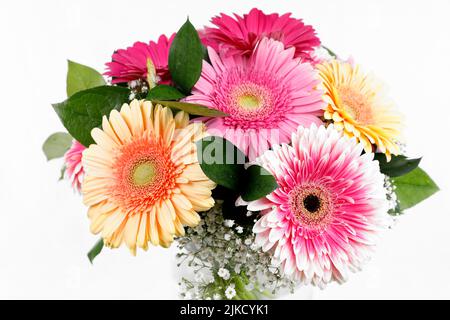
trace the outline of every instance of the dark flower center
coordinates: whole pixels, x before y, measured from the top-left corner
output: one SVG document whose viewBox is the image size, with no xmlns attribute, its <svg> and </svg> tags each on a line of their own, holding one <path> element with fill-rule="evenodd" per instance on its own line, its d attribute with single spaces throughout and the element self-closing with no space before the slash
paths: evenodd
<svg viewBox="0 0 450 320">
<path fill-rule="evenodd" d="M 333 220 L 335 198 L 325 187 L 319 184 L 311 183 L 296 185 L 290 192 L 289 197 L 289 204 L 291 212 L 296 219 L 303 227 L 306 227 L 310 230 L 322 230 L 328 226 Z"/>
<path fill-rule="evenodd" d="M 317 212 L 320 208 L 321 206 L 321 202 L 319 197 L 313 194 L 308 194 L 303 200 L 303 204 L 305 209 L 312 213 L 313 213 Z"/>
</svg>

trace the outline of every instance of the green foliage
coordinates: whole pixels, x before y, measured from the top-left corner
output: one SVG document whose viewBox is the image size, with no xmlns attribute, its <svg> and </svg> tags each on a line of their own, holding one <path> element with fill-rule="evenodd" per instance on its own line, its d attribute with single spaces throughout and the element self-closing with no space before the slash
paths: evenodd
<svg viewBox="0 0 450 320">
<path fill-rule="evenodd" d="M 413 159 L 409 159 L 403 155 L 393 156 L 391 157 L 391 161 L 387 162 L 386 156 L 380 153 L 376 153 L 374 159 L 379 161 L 380 169 L 382 173 L 391 177 L 398 177 L 406 174 L 412 171 L 417 168 L 422 158 Z"/>
<path fill-rule="evenodd" d="M 150 90 L 147 96 L 147 100 L 167 100 L 169 101 L 182 99 L 186 96 L 183 94 L 178 90 L 174 87 L 166 85 L 158 85 Z"/>
<path fill-rule="evenodd" d="M 421 168 L 417 168 L 412 171 L 402 176 L 391 178 L 392 182 L 395 186 L 395 192 L 397 196 L 399 203 L 399 209 L 402 211 L 406 209 L 410 208 L 431 196 L 439 190 L 438 186 L 435 183 Z"/>
<path fill-rule="evenodd" d="M 101 239 L 96 242 L 96 243 L 88 253 L 87 255 L 89 260 L 91 263 L 92 264 L 97 255 L 99 255 L 101 252 L 103 248 L 104 244 L 103 239 Z"/>
<path fill-rule="evenodd" d="M 173 41 L 169 51 L 169 69 L 172 79 L 181 90 L 186 94 L 190 93 L 191 89 L 195 85 L 201 74 L 202 68 L 202 62 L 204 55 L 202 44 L 195 28 L 188 19 L 178 31 Z"/>
<path fill-rule="evenodd" d="M 219 185 L 232 190 L 232 195 L 222 191 L 220 196 L 224 196 L 225 204 L 224 202 L 225 211 L 229 211 L 229 209 L 234 207 L 234 202 L 239 194 L 246 201 L 251 201 L 256 200 L 265 196 L 277 188 L 277 184 L 274 177 L 262 167 L 255 165 L 250 166 L 246 171 L 245 167 L 246 157 L 239 149 L 230 142 L 220 137 L 207 137 L 197 142 L 197 149 L 199 162 L 204 174 Z"/>
<path fill-rule="evenodd" d="M 78 92 L 81 91 L 92 88 L 107 85 L 102 75 L 97 71 L 87 66 L 68 60 L 68 68 L 66 86 L 67 96 L 69 97 Z"/>
<path fill-rule="evenodd" d="M 44 143 L 42 147 L 44 153 L 48 161 L 53 159 L 62 157 L 68 151 L 71 146 L 73 138 L 67 133 L 63 132 L 56 132 L 48 137 Z"/>
<path fill-rule="evenodd" d="M 211 109 L 202 105 L 183 102 L 174 101 L 170 101 L 152 100 L 153 103 L 160 104 L 164 106 L 169 107 L 172 109 L 181 110 L 193 115 L 209 117 L 222 117 L 227 115 L 219 110 Z"/>
<path fill-rule="evenodd" d="M 322 48 L 326 50 L 330 55 L 331 56 L 334 58 L 338 58 L 337 57 L 336 53 L 332 51 L 332 50 L 327 47 L 322 45 Z"/>
<path fill-rule="evenodd" d="M 262 167 L 255 165 L 253 165 L 246 169 L 246 184 L 243 190 L 241 195 L 243 200 L 247 201 L 251 201 L 259 199 L 265 196 L 275 190 L 278 186 L 278 185 L 274 177 L 266 170 Z"/>
<path fill-rule="evenodd" d="M 230 142 L 225 139 L 218 137 L 207 137 L 197 142 L 198 159 L 201 167 L 206 176 L 218 184 L 233 190 L 238 190 L 242 187 L 245 174 L 245 170 L 244 166 L 245 160 L 245 154 Z"/>
<path fill-rule="evenodd" d="M 102 117 L 109 114 L 113 109 L 119 109 L 124 103 L 128 102 L 128 98 L 130 93 L 129 89 L 116 86 L 103 86 L 85 90 L 77 93 L 61 103 L 54 104 L 53 107 L 65 127 L 75 140 L 87 147 L 94 142 L 91 136 L 91 130 L 96 127 L 100 126 L 102 122 Z"/>
</svg>

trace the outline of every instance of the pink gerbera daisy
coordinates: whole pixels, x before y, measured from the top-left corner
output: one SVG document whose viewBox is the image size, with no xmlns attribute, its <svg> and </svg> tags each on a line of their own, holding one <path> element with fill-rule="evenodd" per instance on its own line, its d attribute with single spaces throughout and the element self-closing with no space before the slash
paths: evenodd
<svg viewBox="0 0 450 320">
<path fill-rule="evenodd" d="M 295 47 L 295 57 L 301 57 L 309 60 L 310 54 L 316 47 L 320 45 L 320 41 L 316 34 L 312 26 L 306 25 L 301 20 L 290 17 L 291 13 L 287 13 L 280 16 L 276 13 L 270 14 L 264 14 L 261 10 L 254 8 L 247 14 L 242 17 L 234 13 L 235 19 L 223 13 L 219 16 L 214 17 L 211 21 L 218 28 L 205 27 L 202 40 L 206 44 L 213 47 L 217 51 L 224 51 L 228 54 L 242 54 L 247 55 L 251 54 L 255 46 L 262 38 L 267 37 L 277 40 L 283 43 L 286 48 Z"/>
<path fill-rule="evenodd" d="M 126 49 L 119 49 L 113 54 L 111 62 L 106 63 L 107 69 L 108 69 L 105 75 L 112 77 L 112 83 L 117 83 L 128 82 L 140 79 L 146 79 L 148 74 L 148 60 L 150 59 L 156 70 L 157 79 L 157 83 L 164 84 L 170 83 L 171 79 L 168 67 L 168 58 L 170 46 L 176 34 L 173 34 L 169 39 L 164 35 L 160 36 L 157 43 L 150 41 L 150 43 L 136 42 L 133 46 Z"/>
<path fill-rule="evenodd" d="M 384 176 L 380 173 L 378 162 L 373 160 L 373 153 L 361 154 L 364 148 L 353 139 L 343 136 L 331 125 L 327 128 L 312 126 L 308 128 L 300 127 L 292 137 L 292 146 L 284 144 L 264 153 L 256 162 L 273 174 L 277 181 L 279 188 L 264 198 L 250 203 L 247 209 L 255 211 L 262 210 L 262 216 L 252 229 L 256 234 L 256 243 L 265 251 L 273 250 L 273 264 L 280 266 L 282 273 L 291 276 L 304 283 L 312 283 L 322 287 L 333 279 L 341 282 L 346 280 L 348 272 L 358 269 L 369 256 L 378 232 L 385 224 L 384 220 L 387 215 L 387 203 L 384 188 Z"/>
<path fill-rule="evenodd" d="M 322 124 L 319 118 L 323 113 L 322 92 L 316 88 L 319 82 L 317 74 L 309 63 L 302 63 L 299 58 L 294 58 L 294 48 L 285 49 L 281 43 L 272 39 L 263 38 L 249 57 L 237 56 L 220 56 L 213 48 L 208 48 L 211 64 L 204 62 L 201 77 L 192 91 L 193 95 L 186 98 L 187 101 L 202 104 L 214 109 L 221 110 L 230 116 L 224 117 L 204 119 L 209 133 L 213 135 L 222 136 L 236 145 L 251 159 L 255 158 L 269 147 L 273 143 L 281 143 L 290 141 L 291 133 L 295 131 L 299 125 L 308 126 L 312 123 Z"/>
<path fill-rule="evenodd" d="M 65 174 L 69 179 L 72 185 L 75 190 L 80 191 L 84 176 L 84 171 L 82 163 L 82 153 L 86 148 L 82 144 L 75 140 L 73 140 L 72 146 L 66 153 L 64 157 L 65 161 Z"/>
</svg>

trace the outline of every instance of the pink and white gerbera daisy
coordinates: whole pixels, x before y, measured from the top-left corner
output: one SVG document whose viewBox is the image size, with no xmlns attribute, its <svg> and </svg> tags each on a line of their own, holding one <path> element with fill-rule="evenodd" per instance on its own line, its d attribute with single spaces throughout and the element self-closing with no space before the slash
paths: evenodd
<svg viewBox="0 0 450 320">
<path fill-rule="evenodd" d="M 176 34 L 173 34 L 169 39 L 164 35 L 160 36 L 157 43 L 150 41 L 150 43 L 137 42 L 133 44 L 133 46 L 126 49 L 119 49 L 113 54 L 111 62 L 106 63 L 107 69 L 106 75 L 112 77 L 112 84 L 121 83 L 141 79 L 146 80 L 148 71 L 147 69 L 148 63 L 148 59 L 150 59 L 156 69 L 157 83 L 164 84 L 169 84 L 171 79 L 168 67 L 168 58 L 170 46 Z"/>
<path fill-rule="evenodd" d="M 264 198 L 250 203 L 248 209 L 254 211 L 262 210 L 262 216 L 252 229 L 256 234 L 256 243 L 265 251 L 273 250 L 273 263 L 279 266 L 284 275 L 292 276 L 304 284 L 312 283 L 321 287 L 332 280 L 342 282 L 346 280 L 348 272 L 358 269 L 369 256 L 378 232 L 384 227 L 387 214 L 387 202 L 383 186 L 385 177 L 380 173 L 378 161 L 374 161 L 371 153 L 361 155 L 364 147 L 353 139 L 343 136 L 331 125 L 327 128 L 313 126 L 309 128 L 300 127 L 292 137 L 292 146 L 284 144 L 264 153 L 256 162 L 272 173 L 278 182 L 279 188 Z"/>
<path fill-rule="evenodd" d="M 248 14 L 244 14 L 243 18 L 235 13 L 233 18 L 223 13 L 219 16 L 214 17 L 211 21 L 217 28 L 205 27 L 202 39 L 204 43 L 212 47 L 217 51 L 222 51 L 230 55 L 238 54 L 241 55 L 250 55 L 258 42 L 265 37 L 271 38 L 282 42 L 286 48 L 295 47 L 295 57 L 300 57 L 309 60 L 311 52 L 320 45 L 320 41 L 316 34 L 312 26 L 306 25 L 301 20 L 290 17 L 291 13 L 287 13 L 280 16 L 276 13 L 270 14 L 264 14 L 261 10 L 254 8 Z"/>
<path fill-rule="evenodd" d="M 319 81 L 316 72 L 309 63 L 304 63 L 298 58 L 294 58 L 294 48 L 284 49 L 283 44 L 272 39 L 264 38 L 258 44 L 250 57 L 238 56 L 221 56 L 213 48 L 208 48 L 211 64 L 204 62 L 201 76 L 192 91 L 192 95 L 185 99 L 189 102 L 198 103 L 228 113 L 227 117 L 204 119 L 208 132 L 212 135 L 222 136 L 233 143 L 252 159 L 256 158 L 261 153 L 269 148 L 271 144 L 289 142 L 291 135 L 299 125 L 308 126 L 312 123 L 321 124 L 319 116 L 323 115 L 323 107 L 322 92 L 317 87 Z"/>
<path fill-rule="evenodd" d="M 69 179 L 72 185 L 75 190 L 80 191 L 84 176 L 84 171 L 82 163 L 82 153 L 87 148 L 74 139 L 71 148 L 66 152 L 64 156 L 65 164 L 65 174 Z"/>
</svg>

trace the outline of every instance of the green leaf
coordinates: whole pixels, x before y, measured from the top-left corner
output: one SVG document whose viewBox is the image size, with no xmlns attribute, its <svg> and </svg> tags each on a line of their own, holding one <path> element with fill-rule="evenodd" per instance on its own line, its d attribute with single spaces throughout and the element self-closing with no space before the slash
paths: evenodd
<svg viewBox="0 0 450 320">
<path fill-rule="evenodd" d="M 64 178 L 65 173 L 66 169 L 66 167 L 67 166 L 63 165 L 60 171 L 60 176 L 58 180 L 59 181 L 63 180 Z"/>
<path fill-rule="evenodd" d="M 203 60 L 207 61 L 209 63 L 211 62 L 209 57 L 209 53 L 208 52 L 207 47 L 202 44 Z"/>
<path fill-rule="evenodd" d="M 128 102 L 130 91 L 126 88 L 115 86 L 103 86 L 82 91 L 75 94 L 63 102 L 52 105 L 65 127 L 75 140 L 87 147 L 94 142 L 91 136 L 92 129 L 101 125 L 103 115 L 109 115 L 110 111 L 114 109 L 119 109 L 124 103 Z"/>
<path fill-rule="evenodd" d="M 68 69 L 66 86 L 67 96 L 69 97 L 78 92 L 88 89 L 100 86 L 107 85 L 102 75 L 97 71 L 87 66 L 68 60 Z"/>
<path fill-rule="evenodd" d="M 170 101 L 152 100 L 152 102 L 158 104 L 175 109 L 184 111 L 192 115 L 204 116 L 209 117 L 220 117 L 227 116 L 227 114 L 215 109 L 211 109 L 205 106 L 197 104 L 185 103 L 187 102 Z"/>
<path fill-rule="evenodd" d="M 158 85 L 149 91 L 147 98 L 149 100 L 177 100 L 181 99 L 185 97 L 185 95 L 183 94 L 178 90 L 174 87 L 166 85 Z"/>
<path fill-rule="evenodd" d="M 204 53 L 200 39 L 195 28 L 188 19 L 178 31 L 173 41 L 169 51 L 169 71 L 174 82 L 181 88 L 184 93 L 188 94 L 199 78 L 202 70 L 202 61 Z"/>
<path fill-rule="evenodd" d="M 93 261 L 97 255 L 99 255 L 103 248 L 104 244 L 103 239 L 101 239 L 96 242 L 96 243 L 88 253 L 87 255 L 90 262 L 93 263 Z"/>
<path fill-rule="evenodd" d="M 402 155 L 392 156 L 391 161 L 387 162 L 385 154 L 380 153 L 376 153 L 374 159 L 379 161 L 380 169 L 382 173 L 391 177 L 398 177 L 406 174 L 417 168 L 421 160 L 421 158 L 412 159 L 408 159 L 408 158 Z"/>
<path fill-rule="evenodd" d="M 322 45 L 322 48 L 326 50 L 330 55 L 331 56 L 334 58 L 337 58 L 337 56 L 332 50 L 327 47 Z"/>
<path fill-rule="evenodd" d="M 392 182 L 395 186 L 395 192 L 397 196 L 399 203 L 399 209 L 404 210 L 410 208 L 429 197 L 435 193 L 439 190 L 438 186 L 435 183 L 421 168 L 417 168 L 412 171 L 402 176 L 391 178 Z"/>
<path fill-rule="evenodd" d="M 73 138 L 68 133 L 62 132 L 56 132 L 48 137 L 44 143 L 42 148 L 47 160 L 50 160 L 64 156 L 64 155 L 71 146 Z"/>
<path fill-rule="evenodd" d="M 245 181 L 245 170 L 244 166 L 245 160 L 245 155 L 238 148 L 228 141 L 220 137 L 209 136 L 197 142 L 197 153 L 200 165 L 205 175 L 218 184 L 227 188 L 239 191 Z"/>
<path fill-rule="evenodd" d="M 246 169 L 246 185 L 241 194 L 243 200 L 248 201 L 253 201 L 262 198 L 276 189 L 278 185 L 274 177 L 266 170 L 264 168 L 257 165 L 253 165 Z"/>
</svg>

